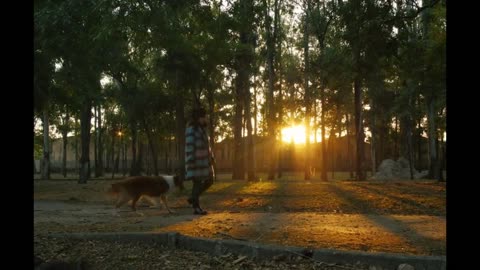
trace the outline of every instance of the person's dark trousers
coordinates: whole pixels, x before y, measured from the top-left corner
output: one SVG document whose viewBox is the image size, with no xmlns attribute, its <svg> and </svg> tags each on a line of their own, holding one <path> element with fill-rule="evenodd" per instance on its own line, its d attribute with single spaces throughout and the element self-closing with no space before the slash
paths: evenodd
<svg viewBox="0 0 480 270">
<path fill-rule="evenodd" d="M 192 195 L 191 199 L 193 208 L 200 208 L 199 197 L 202 193 L 208 189 L 213 183 L 213 181 L 212 177 L 205 177 L 203 178 L 197 178 L 193 179 Z"/>
</svg>

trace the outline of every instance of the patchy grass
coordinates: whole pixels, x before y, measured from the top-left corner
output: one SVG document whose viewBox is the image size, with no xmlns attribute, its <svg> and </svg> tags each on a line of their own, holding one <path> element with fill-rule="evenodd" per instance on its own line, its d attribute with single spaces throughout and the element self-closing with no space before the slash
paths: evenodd
<svg viewBox="0 0 480 270">
<path fill-rule="evenodd" d="M 113 218 L 110 212 L 113 207 L 113 198 L 106 195 L 105 191 L 117 180 L 93 180 L 80 186 L 76 181 L 54 180 L 48 181 L 34 180 L 34 199 L 67 203 L 67 208 L 58 207 L 49 211 L 44 210 L 35 213 L 35 234 L 42 234 L 46 232 L 75 232 L 88 231 L 92 232 L 125 231 L 174 231 L 193 236 L 215 238 L 237 238 L 267 243 L 318 248 L 328 248 L 429 255 L 444 255 L 446 248 L 446 184 L 433 181 L 358 182 L 352 181 L 336 181 L 322 182 L 318 180 L 306 181 L 287 175 L 283 180 L 251 182 L 227 180 L 229 176 L 223 174 L 201 198 L 201 206 L 210 212 L 207 216 L 191 216 L 192 211 L 186 200 L 191 191 L 192 182 L 185 182 L 186 191 L 169 196 L 169 206 L 178 213 L 169 215 L 164 208 L 159 210 L 141 208 L 145 213 L 145 217 L 140 217 L 131 212 L 126 205 L 121 218 Z"/>
</svg>

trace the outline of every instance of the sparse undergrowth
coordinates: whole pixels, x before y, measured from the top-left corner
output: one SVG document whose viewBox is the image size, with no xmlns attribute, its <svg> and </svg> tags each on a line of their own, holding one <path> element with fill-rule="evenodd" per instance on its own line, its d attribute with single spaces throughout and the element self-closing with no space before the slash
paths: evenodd
<svg viewBox="0 0 480 270">
<path fill-rule="evenodd" d="M 281 257 L 266 261 L 255 261 L 248 257 L 229 254 L 218 256 L 213 256 L 206 253 L 175 249 L 171 249 L 155 244 L 129 243 L 82 240 L 59 239 L 37 235 L 34 240 L 34 255 L 47 262 L 57 260 L 72 262 L 83 261 L 88 269 L 114 269 L 118 270 L 129 269 L 214 269 L 222 270 L 227 269 L 312 269 L 323 270 L 368 269 L 367 265 L 339 265 L 317 262 L 307 258 L 297 257 L 292 261 L 286 261 Z"/>
</svg>

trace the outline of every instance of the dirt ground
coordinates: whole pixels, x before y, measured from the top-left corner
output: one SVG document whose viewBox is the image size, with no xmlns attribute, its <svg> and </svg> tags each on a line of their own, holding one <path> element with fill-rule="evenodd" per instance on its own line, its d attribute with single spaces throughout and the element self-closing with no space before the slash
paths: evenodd
<svg viewBox="0 0 480 270">
<path fill-rule="evenodd" d="M 128 206 L 123 207 L 119 217 L 113 216 L 113 198 L 106 196 L 105 192 L 113 181 L 105 180 L 90 181 L 85 185 L 80 185 L 73 181 L 34 181 L 34 228 L 36 236 L 54 232 L 101 232 L 124 231 L 147 231 L 162 232 L 173 231 L 192 236 L 225 239 L 236 239 L 267 243 L 315 248 L 331 248 L 345 250 L 359 250 L 373 252 L 387 252 L 422 255 L 445 255 L 446 245 L 446 184 L 430 181 L 362 182 L 334 181 L 326 182 L 297 180 L 287 177 L 283 180 L 250 183 L 224 180 L 216 182 L 201 198 L 202 206 L 210 212 L 205 216 L 194 216 L 186 200 L 192 184 L 187 183 L 184 193 L 173 194 L 169 199 L 170 207 L 177 212 L 170 215 L 165 208 L 152 208 L 145 204 L 141 205 L 138 213 L 133 213 Z"/>
<path fill-rule="evenodd" d="M 358 263 L 353 265 L 343 264 L 335 264 L 315 261 L 311 259 L 298 256 L 288 261 L 281 257 L 277 257 L 270 260 L 255 261 L 247 257 L 229 253 L 221 256 L 213 256 L 209 254 L 178 249 L 171 249 L 151 243 L 134 243 L 80 240 L 60 239 L 36 235 L 34 239 L 34 251 L 38 259 L 48 262 L 59 261 L 69 263 L 71 268 L 61 268 L 65 269 L 100 270 L 106 269 L 127 270 L 137 269 L 154 270 L 160 269 L 171 270 L 181 269 L 192 270 L 216 269 L 221 270 L 228 269 L 279 270 L 288 270 L 292 269 L 303 270 L 371 270 L 368 265 Z"/>
</svg>

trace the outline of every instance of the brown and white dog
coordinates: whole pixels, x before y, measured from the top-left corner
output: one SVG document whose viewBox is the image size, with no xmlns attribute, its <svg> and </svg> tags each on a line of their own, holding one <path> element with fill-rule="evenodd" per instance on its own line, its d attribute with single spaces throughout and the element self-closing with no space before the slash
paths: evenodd
<svg viewBox="0 0 480 270">
<path fill-rule="evenodd" d="M 131 200 L 132 202 L 131 206 L 133 211 L 136 211 L 136 203 L 143 195 L 153 199 L 161 199 L 169 212 L 170 213 L 174 213 L 168 206 L 166 195 L 176 190 L 182 190 L 184 189 L 182 181 L 175 175 L 162 175 L 160 176 L 137 176 L 126 178 L 124 181 L 112 184 L 111 188 L 109 189 L 108 193 L 117 195 L 117 200 L 114 214 L 118 214 L 119 207 Z"/>
</svg>

